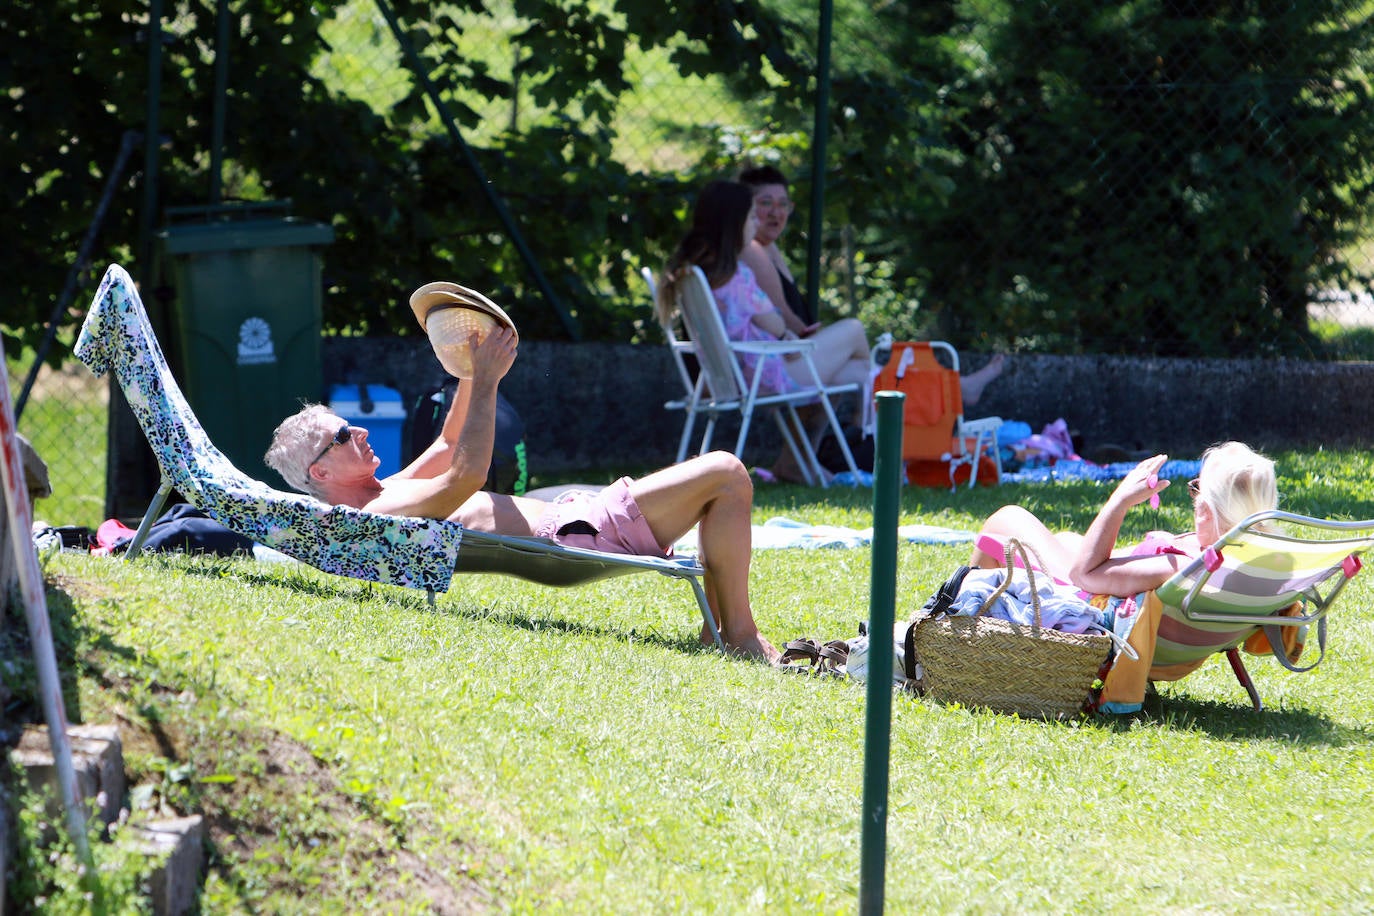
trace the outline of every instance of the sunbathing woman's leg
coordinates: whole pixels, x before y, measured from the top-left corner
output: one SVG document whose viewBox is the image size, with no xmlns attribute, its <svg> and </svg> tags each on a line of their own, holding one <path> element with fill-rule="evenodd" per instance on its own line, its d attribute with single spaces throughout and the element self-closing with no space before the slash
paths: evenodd
<svg viewBox="0 0 1374 916">
<path fill-rule="evenodd" d="M 749 600 L 748 580 L 751 557 L 752 485 L 747 469 L 729 452 L 714 452 L 650 474 L 632 483 L 630 491 L 659 543 L 670 546 L 694 525 L 699 525 L 699 547 L 708 601 L 720 627 L 722 637 L 728 648 L 776 663 L 780 654 L 758 631 Z"/>
<path fill-rule="evenodd" d="M 806 339 L 818 342 L 811 356 L 822 384 L 827 385 L 864 384 L 869 380 L 870 362 L 867 338 L 862 324 L 855 319 L 843 319 L 819 330 Z M 784 446 L 771 471 L 780 479 L 800 483 L 804 477 L 792 452 Z M 785 364 L 789 375 L 802 386 L 811 387 L 816 382 L 802 360 L 790 360 Z M 819 434 L 828 420 L 819 408 L 812 410 L 803 409 L 803 418 L 811 438 Z"/>
<path fill-rule="evenodd" d="M 980 536 L 987 535 L 1003 544 L 1013 536 L 1034 550 L 1048 567 L 1046 571 L 1058 579 L 1067 582 L 1082 539 L 1080 534 L 1069 532 L 1054 533 L 1036 516 L 1020 506 L 1004 506 L 987 519 L 979 532 Z M 1000 551 L 984 550 L 976 540 L 968 562 L 970 566 L 984 568 L 999 568 L 1005 566 L 1005 554 Z"/>
</svg>

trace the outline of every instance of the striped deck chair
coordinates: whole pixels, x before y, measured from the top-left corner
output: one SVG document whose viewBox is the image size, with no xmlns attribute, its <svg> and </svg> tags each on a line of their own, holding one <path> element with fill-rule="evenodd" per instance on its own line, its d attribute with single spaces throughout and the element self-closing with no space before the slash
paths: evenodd
<svg viewBox="0 0 1374 916">
<path fill-rule="evenodd" d="M 1263 632 L 1269 649 L 1282 666 L 1296 672 L 1313 670 L 1325 657 L 1327 613 L 1348 582 L 1362 567 L 1361 555 L 1374 546 L 1374 520 L 1345 522 L 1327 521 L 1272 509 L 1246 518 L 1154 592 L 1161 605 L 1150 676 L 1157 679 L 1171 667 L 1185 671 L 1215 652 L 1225 653 L 1238 679 L 1245 688 L 1256 711 L 1262 709 L 1262 700 L 1239 655 L 1242 644 L 1253 649 L 1255 634 Z M 1300 637 L 1315 623 L 1319 652 L 1317 659 L 1299 668 L 1284 646 L 1303 641 Z M 1265 521 L 1277 521 L 1281 530 L 1266 533 L 1257 527 Z"/>
<path fill-rule="evenodd" d="M 168 367 L 132 278 L 120 266 L 110 265 L 98 290 L 78 339 L 74 352 L 97 376 L 112 370 L 158 461 L 162 482 L 130 545 L 127 556 L 134 557 L 172 490 L 232 531 L 328 573 L 373 582 L 428 590 L 432 604 L 435 592 L 448 591 L 454 573 L 495 573 L 519 577 L 548 586 L 570 586 L 618 575 L 652 571 L 690 583 L 704 622 L 718 647 L 724 648 L 702 585 L 703 568 L 692 560 L 645 556 L 627 556 L 563 547 L 545 539 L 502 536 L 475 531 L 449 521 L 381 515 L 325 503 L 309 496 L 277 490 L 240 472 L 212 443 L 197 420 Z"/>
</svg>

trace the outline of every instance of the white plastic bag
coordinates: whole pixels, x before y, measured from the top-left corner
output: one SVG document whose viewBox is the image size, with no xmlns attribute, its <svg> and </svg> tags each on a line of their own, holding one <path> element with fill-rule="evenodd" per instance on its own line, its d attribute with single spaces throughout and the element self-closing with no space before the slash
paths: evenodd
<svg viewBox="0 0 1374 916">
<path fill-rule="evenodd" d="M 847 675 L 861 681 L 866 681 L 869 661 L 870 641 L 868 635 L 861 635 L 848 641 L 849 651 L 845 669 Z M 908 623 L 904 621 L 894 624 L 892 646 L 894 655 L 892 673 L 892 680 L 895 685 L 904 686 L 907 680 L 904 667 L 904 641 Z M 918 679 L 923 673 L 919 665 L 916 666 Z"/>
</svg>

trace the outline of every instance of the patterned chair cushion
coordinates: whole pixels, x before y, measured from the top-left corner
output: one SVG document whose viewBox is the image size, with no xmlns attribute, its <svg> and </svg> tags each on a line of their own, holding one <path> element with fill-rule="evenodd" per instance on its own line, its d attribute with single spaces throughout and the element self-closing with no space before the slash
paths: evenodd
<svg viewBox="0 0 1374 916">
<path fill-rule="evenodd" d="M 389 516 L 328 504 L 309 496 L 277 490 L 240 472 L 210 441 L 169 370 L 132 279 L 119 265 L 110 265 L 97 292 L 75 347 L 77 356 L 98 376 L 112 370 L 158 461 L 164 479 L 194 505 L 231 530 L 329 573 L 375 582 L 442 591 L 448 590 L 463 535 L 462 525 L 446 521 Z"/>
</svg>

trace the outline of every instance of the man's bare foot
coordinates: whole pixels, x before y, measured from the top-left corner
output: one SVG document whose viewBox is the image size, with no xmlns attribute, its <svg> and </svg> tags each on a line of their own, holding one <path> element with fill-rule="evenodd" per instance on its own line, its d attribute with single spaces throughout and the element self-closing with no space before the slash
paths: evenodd
<svg viewBox="0 0 1374 916">
<path fill-rule="evenodd" d="M 753 635 L 740 640 L 733 640 L 722 634 L 722 640 L 728 654 L 739 655 L 760 659 L 775 667 L 781 663 L 782 653 L 756 631 Z M 700 641 L 703 646 L 714 647 L 716 643 L 704 625 L 700 635 Z"/>
<path fill-rule="evenodd" d="M 979 401 L 986 386 L 999 376 L 1003 370 L 1005 359 L 1003 354 L 997 353 L 981 368 L 975 372 L 962 377 L 960 381 L 963 402 L 966 407 L 975 405 Z"/>
<path fill-rule="evenodd" d="M 767 640 L 759 634 L 755 633 L 752 637 L 738 641 L 726 640 L 726 646 L 731 653 L 759 659 L 772 666 L 779 666 L 781 659 L 781 653 Z"/>
</svg>

